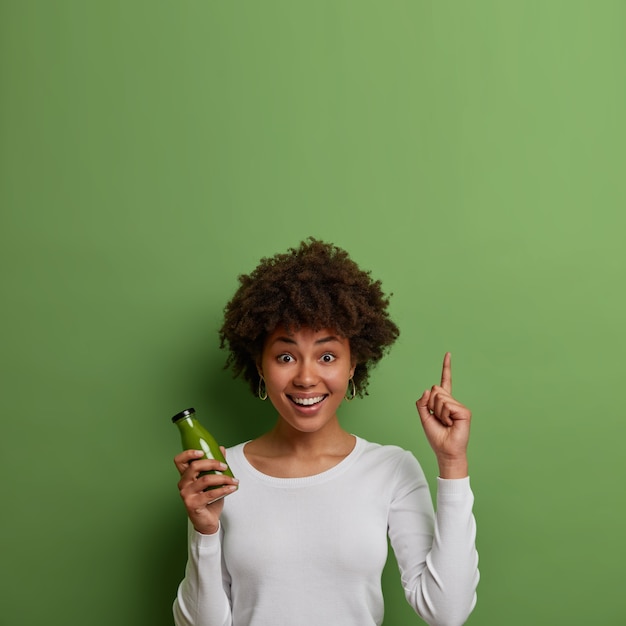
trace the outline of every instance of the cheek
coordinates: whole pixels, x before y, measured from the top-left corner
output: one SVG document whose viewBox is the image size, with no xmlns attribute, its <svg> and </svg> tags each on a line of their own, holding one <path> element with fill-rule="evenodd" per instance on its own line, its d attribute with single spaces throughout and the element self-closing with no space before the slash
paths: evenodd
<svg viewBox="0 0 626 626">
<path fill-rule="evenodd" d="M 268 362 L 263 369 L 266 386 L 275 388 L 284 386 L 289 377 L 285 368 L 279 368 Z"/>
<path fill-rule="evenodd" d="M 262 355 L 257 362 L 257 368 L 260 374 L 266 379 L 270 376 L 273 369 L 274 364 L 273 359 L 268 356 L 270 355 Z"/>
<path fill-rule="evenodd" d="M 354 369 L 349 369 L 347 370 L 342 368 L 342 370 L 336 374 L 333 378 L 333 382 L 335 386 L 341 388 L 345 388 L 353 374 Z"/>
</svg>

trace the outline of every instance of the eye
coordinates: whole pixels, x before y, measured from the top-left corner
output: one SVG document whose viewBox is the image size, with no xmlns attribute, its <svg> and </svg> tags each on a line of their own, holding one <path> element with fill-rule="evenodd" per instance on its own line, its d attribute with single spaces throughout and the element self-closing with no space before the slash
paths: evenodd
<svg viewBox="0 0 626 626">
<path fill-rule="evenodd" d="M 333 362 L 336 358 L 332 353 L 326 353 L 321 357 L 321 361 L 325 363 L 329 363 Z"/>
<path fill-rule="evenodd" d="M 289 363 L 293 362 L 293 358 L 290 354 L 286 353 L 278 356 L 277 359 L 280 363 Z"/>
</svg>

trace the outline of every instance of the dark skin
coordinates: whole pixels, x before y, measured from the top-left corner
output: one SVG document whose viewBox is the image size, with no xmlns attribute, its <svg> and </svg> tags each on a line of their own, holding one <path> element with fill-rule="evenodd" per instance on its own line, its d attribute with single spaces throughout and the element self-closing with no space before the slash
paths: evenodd
<svg viewBox="0 0 626 626">
<path fill-rule="evenodd" d="M 446 479 L 458 479 L 468 476 L 467 448 L 470 429 L 471 411 L 452 396 L 451 356 L 446 352 L 443 363 L 440 383 L 425 391 L 416 403 L 417 408 L 427 439 L 437 458 L 439 467 L 439 477 Z M 224 475 L 215 474 L 199 475 L 202 471 L 222 471 L 226 469 L 217 460 L 202 459 L 203 451 L 187 450 L 176 456 L 174 461 L 181 476 L 178 487 L 189 517 L 195 529 L 201 534 L 213 534 L 219 530 L 219 521 L 224 505 L 223 498 L 237 489 L 238 480 Z M 329 425 L 335 428 L 334 435 L 326 439 L 326 443 L 316 448 L 314 456 L 319 463 L 320 455 L 332 456 L 330 446 L 336 446 L 339 434 L 346 433 L 332 419 Z M 262 437 L 255 441 L 261 444 L 265 441 L 273 441 L 274 449 L 270 450 L 263 446 L 256 452 L 257 456 L 269 458 L 275 455 L 276 441 Z M 344 458 L 351 448 L 347 444 L 339 459 Z M 216 487 L 207 492 L 207 487 Z M 281 464 L 285 466 L 283 457 Z"/>
<path fill-rule="evenodd" d="M 239 481 L 226 475 L 210 474 L 199 476 L 199 472 L 210 471 L 224 471 L 225 465 L 214 459 L 203 459 L 204 452 L 200 450 L 186 450 L 175 457 L 174 462 L 181 476 L 178 487 L 189 517 L 195 529 L 202 534 L 214 534 L 219 528 L 219 520 L 224 504 L 224 497 L 235 491 Z M 222 453 L 225 454 L 225 449 L 221 447 Z M 214 487 L 208 491 L 204 490 Z"/>
<path fill-rule="evenodd" d="M 470 431 L 471 411 L 452 396 L 451 354 L 446 352 L 442 368 L 441 383 L 424 392 L 416 404 L 426 436 L 437 458 L 440 478 L 451 479 L 465 478 L 468 474 L 467 449 Z"/>
</svg>

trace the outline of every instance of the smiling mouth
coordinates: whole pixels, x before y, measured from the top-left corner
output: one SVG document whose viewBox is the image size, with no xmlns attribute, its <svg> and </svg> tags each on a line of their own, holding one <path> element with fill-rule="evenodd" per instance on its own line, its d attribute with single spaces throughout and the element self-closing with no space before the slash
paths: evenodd
<svg viewBox="0 0 626 626">
<path fill-rule="evenodd" d="M 313 406 L 323 401 L 326 397 L 324 394 L 319 396 L 312 397 L 306 398 L 300 398 L 292 396 L 289 396 L 290 400 L 295 404 L 299 406 Z"/>
</svg>

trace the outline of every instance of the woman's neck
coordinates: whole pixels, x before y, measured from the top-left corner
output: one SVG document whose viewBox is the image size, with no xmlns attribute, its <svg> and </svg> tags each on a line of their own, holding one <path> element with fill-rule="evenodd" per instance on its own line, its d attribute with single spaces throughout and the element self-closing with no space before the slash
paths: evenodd
<svg viewBox="0 0 626 626">
<path fill-rule="evenodd" d="M 328 424 L 323 430 L 312 432 L 303 432 L 295 430 L 280 419 L 273 429 L 257 439 L 246 444 L 244 451 L 247 459 L 259 471 L 277 477 L 300 477 L 314 475 L 327 470 L 336 465 L 352 452 L 356 443 L 356 438 L 343 429 L 338 422 Z"/>
</svg>

